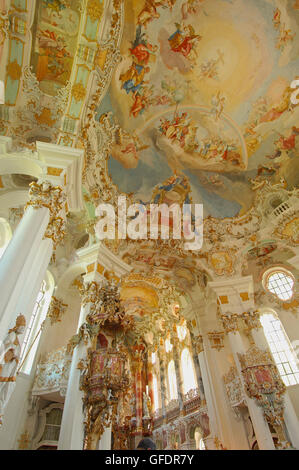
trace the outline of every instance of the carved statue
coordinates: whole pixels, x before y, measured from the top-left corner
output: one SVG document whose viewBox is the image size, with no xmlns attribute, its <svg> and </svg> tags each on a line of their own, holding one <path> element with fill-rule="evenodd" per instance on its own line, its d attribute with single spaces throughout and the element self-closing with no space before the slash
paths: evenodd
<svg viewBox="0 0 299 470">
<path fill-rule="evenodd" d="M 149 413 L 150 406 L 151 402 L 150 398 L 144 391 L 143 393 L 143 413 L 144 417 L 148 418 L 150 416 Z"/>
<path fill-rule="evenodd" d="M 9 330 L 7 335 L 3 343 L 0 347 L 0 425 L 1 427 L 5 408 L 14 390 L 16 378 L 16 372 L 20 357 L 21 347 L 18 338 L 18 336 L 24 333 L 26 322 L 24 315 L 18 315 L 15 326 Z"/>
</svg>

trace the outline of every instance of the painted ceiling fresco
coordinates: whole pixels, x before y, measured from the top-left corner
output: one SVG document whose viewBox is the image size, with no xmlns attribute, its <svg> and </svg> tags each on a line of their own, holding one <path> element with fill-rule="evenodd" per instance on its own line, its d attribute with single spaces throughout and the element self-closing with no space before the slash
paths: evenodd
<svg viewBox="0 0 299 470">
<path fill-rule="evenodd" d="M 130 134 L 115 146 L 109 162 L 109 171 L 113 181 L 123 193 L 134 192 L 137 199 L 145 202 L 149 200 L 155 187 L 173 175 L 184 175 L 190 183 L 192 202 L 203 202 L 205 215 L 224 218 L 243 214 L 252 206 L 253 186 L 266 179 L 276 183 L 285 178 L 290 189 L 298 184 L 299 109 L 290 103 L 291 83 L 299 73 L 299 5 L 296 1 L 246 0 L 217 0 L 159 1 L 126 1 L 125 25 L 121 48 L 122 60 L 115 72 L 109 92 L 98 110 L 98 118 L 111 110 L 118 124 Z"/>
<path fill-rule="evenodd" d="M 32 68 L 40 85 L 41 90 L 50 95 L 56 95 L 58 89 L 66 85 L 69 79 L 71 74 L 74 57 L 76 51 L 80 19 L 80 0 L 63 1 L 44 0 L 37 5 L 35 16 L 33 31 L 33 42 L 31 62 Z"/>
</svg>

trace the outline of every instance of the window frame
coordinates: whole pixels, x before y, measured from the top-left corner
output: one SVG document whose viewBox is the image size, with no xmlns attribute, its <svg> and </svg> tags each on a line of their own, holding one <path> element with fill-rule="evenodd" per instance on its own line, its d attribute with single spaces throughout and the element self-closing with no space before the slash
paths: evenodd
<svg viewBox="0 0 299 470">
<path fill-rule="evenodd" d="M 299 369 L 295 353 L 291 343 L 277 312 L 272 309 L 265 309 L 261 312 L 260 319 L 267 342 L 280 376 L 286 387 L 299 385 Z M 272 316 L 274 320 L 270 320 L 270 323 L 279 322 L 279 328 L 277 329 L 271 324 L 272 328 L 267 330 L 262 319 L 267 315 Z M 286 345 L 286 348 L 278 350 L 277 346 L 281 345 L 282 346 Z M 290 371 L 288 372 L 284 365 L 286 364 Z M 270 334 L 271 336 L 271 340 L 269 340 Z M 271 347 L 273 343 L 275 347 Z M 293 377 L 293 381 L 289 378 Z M 276 343 L 274 339 L 278 340 Z"/>
<path fill-rule="evenodd" d="M 276 267 L 272 267 L 263 273 L 262 283 L 264 290 L 273 296 L 281 302 L 289 302 L 294 298 L 295 292 L 295 284 L 296 280 L 294 276 L 290 271 L 285 268 L 281 266 L 274 266 Z M 285 299 L 282 299 L 277 293 L 270 290 L 268 286 L 269 280 L 272 276 L 277 273 L 281 273 L 285 275 L 287 277 L 291 278 L 293 282 L 292 290 L 292 294 L 289 298 Z"/>
</svg>

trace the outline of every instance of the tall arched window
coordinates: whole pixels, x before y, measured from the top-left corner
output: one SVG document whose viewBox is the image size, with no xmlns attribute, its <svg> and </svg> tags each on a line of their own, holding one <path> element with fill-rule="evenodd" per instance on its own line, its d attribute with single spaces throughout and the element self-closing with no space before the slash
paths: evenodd
<svg viewBox="0 0 299 470">
<path fill-rule="evenodd" d="M 169 396 L 170 400 L 177 399 L 178 397 L 177 387 L 176 376 L 174 361 L 172 360 L 171 360 L 168 365 L 168 376 L 169 392 Z"/>
<path fill-rule="evenodd" d="M 187 332 L 186 326 L 184 325 L 177 325 L 177 332 L 179 340 L 182 341 L 185 339 Z"/>
<path fill-rule="evenodd" d="M 0 218 L 0 260 L 4 253 L 11 238 L 12 234 L 10 226 L 8 222 L 4 218 Z"/>
<path fill-rule="evenodd" d="M 196 449 L 199 450 L 205 450 L 205 446 L 204 441 L 203 439 L 201 430 L 198 428 L 196 428 L 194 433 L 194 437 L 196 444 Z"/>
<path fill-rule="evenodd" d="M 42 285 L 37 297 L 33 311 L 26 329 L 20 357 L 20 371 L 26 374 L 30 375 L 40 338 L 40 328 L 46 317 L 50 303 L 54 286 L 54 280 L 51 274 L 48 271 L 46 278 L 42 283 Z"/>
<path fill-rule="evenodd" d="M 260 318 L 268 344 L 282 379 L 286 386 L 299 384 L 299 370 L 294 351 L 279 319 L 274 313 L 268 312 L 270 313 L 264 313 Z"/>
<path fill-rule="evenodd" d="M 153 374 L 153 402 L 155 412 L 158 408 L 159 410 L 159 395 L 158 386 L 158 382 L 156 374 Z"/>
<path fill-rule="evenodd" d="M 181 367 L 183 380 L 183 384 L 184 394 L 188 393 L 190 390 L 195 389 L 198 387 L 196 379 L 195 372 L 192 359 L 190 352 L 188 348 L 184 348 L 181 354 Z"/>
</svg>

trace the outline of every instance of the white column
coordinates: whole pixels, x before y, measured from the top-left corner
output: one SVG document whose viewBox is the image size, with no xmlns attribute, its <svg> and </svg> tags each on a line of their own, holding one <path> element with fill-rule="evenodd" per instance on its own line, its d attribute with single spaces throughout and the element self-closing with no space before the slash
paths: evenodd
<svg viewBox="0 0 299 470">
<path fill-rule="evenodd" d="M 61 232 L 62 228 L 59 223 L 61 218 L 60 215 L 63 211 L 63 205 L 65 200 L 65 196 L 61 187 L 52 185 L 49 181 L 41 181 L 38 183 L 31 183 L 29 193 L 29 204 L 0 262 L 0 290 L 1 294 L 0 303 L 0 341 L 3 340 L 12 321 L 14 321 L 18 313 L 16 309 L 19 299 L 24 295 L 26 299 L 29 295 L 30 290 L 25 290 L 26 282 L 28 286 L 28 278 L 34 276 L 32 272 L 33 268 L 39 273 L 45 256 L 41 255 L 38 259 L 36 256 L 42 244 L 43 236 L 50 236 L 57 241 L 60 240 Z M 45 275 L 46 269 L 43 270 L 42 277 Z M 33 260 L 37 261 L 33 267 Z"/>
<path fill-rule="evenodd" d="M 3 256 L 0 261 L 0 289 L 1 293 L 0 300 L 0 340 L 2 340 L 6 334 L 11 322 L 15 320 L 16 308 L 19 299 L 24 290 L 24 285 L 32 273 L 32 262 L 41 244 L 46 229 L 49 222 L 50 214 L 49 210 L 45 207 L 36 210 L 32 207 L 28 207 L 13 236 Z"/>
<path fill-rule="evenodd" d="M 84 441 L 84 421 L 83 404 L 82 400 L 84 396 L 83 391 L 79 390 L 80 384 L 80 370 L 77 368 L 78 362 L 86 357 L 87 346 L 82 342 L 74 349 L 71 365 L 68 384 L 65 401 L 58 445 L 58 450 L 82 450 Z M 81 308 L 77 332 L 85 320 L 90 308 L 90 304 L 81 307 Z"/>
<path fill-rule="evenodd" d="M 286 389 L 284 396 L 284 419 L 293 447 L 299 450 L 299 424 L 297 416 L 291 400 Z M 262 327 L 258 328 L 254 328 L 251 330 L 252 336 L 254 340 L 256 345 L 261 349 L 266 350 L 270 350 L 265 336 Z"/>
<path fill-rule="evenodd" d="M 105 428 L 104 432 L 99 441 L 98 448 L 98 450 L 111 450 L 111 441 L 112 425 L 108 426 L 110 427 Z"/>
<path fill-rule="evenodd" d="M 259 448 L 261 450 L 275 450 L 273 439 L 268 425 L 264 417 L 263 413 L 262 408 L 257 405 L 253 399 L 249 398 L 245 390 L 244 389 L 244 394 L 254 429 Z M 238 372 L 244 388 L 244 381 L 238 356 L 238 353 L 245 354 L 245 349 L 241 337 L 238 331 L 233 332 L 229 332 L 228 336 L 230 344 Z"/>
<path fill-rule="evenodd" d="M 47 239 L 42 240 L 40 245 L 31 262 L 31 270 L 24 283 L 22 291 L 15 309 L 17 313 L 21 313 L 25 316 L 27 326 L 31 316 L 42 282 L 45 278 L 47 269 L 49 265 L 53 250 L 53 243 L 51 239 L 45 238 Z"/>
<path fill-rule="evenodd" d="M 207 367 L 207 364 L 204 351 L 201 351 L 198 355 L 199 362 L 201 371 L 205 396 L 208 412 L 210 433 L 214 438 L 220 435 L 215 408 L 215 398 L 213 395 L 211 384 Z"/>
</svg>

